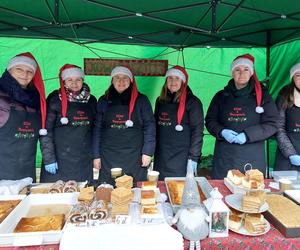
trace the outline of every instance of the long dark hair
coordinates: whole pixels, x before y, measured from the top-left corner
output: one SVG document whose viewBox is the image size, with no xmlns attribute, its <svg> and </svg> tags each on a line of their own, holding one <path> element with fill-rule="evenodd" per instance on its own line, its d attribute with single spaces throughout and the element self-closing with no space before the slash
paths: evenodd
<svg viewBox="0 0 300 250">
<path fill-rule="evenodd" d="M 288 107 L 292 107 L 294 104 L 294 98 L 295 84 L 293 80 L 292 79 L 291 83 L 284 88 L 280 91 L 279 95 L 281 98 L 281 105 L 280 105 L 282 109 L 287 109 Z"/>
<path fill-rule="evenodd" d="M 159 99 L 159 101 L 164 102 L 171 102 L 169 101 L 179 102 L 181 96 L 183 92 L 184 87 L 184 83 L 182 81 L 180 89 L 177 91 L 173 100 L 172 99 L 168 94 L 167 80 L 166 80 L 164 85 L 163 85 Z"/>
</svg>

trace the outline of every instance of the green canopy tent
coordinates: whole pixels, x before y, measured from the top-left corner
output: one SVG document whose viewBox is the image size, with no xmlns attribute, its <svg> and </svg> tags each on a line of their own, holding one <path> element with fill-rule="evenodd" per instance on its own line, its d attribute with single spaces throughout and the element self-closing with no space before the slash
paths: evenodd
<svg viewBox="0 0 300 250">
<path fill-rule="evenodd" d="M 58 68 L 66 62 L 75 63 L 82 66 L 82 57 L 96 57 L 168 59 L 170 64 L 182 64 L 186 66 L 190 75 L 192 89 L 203 102 L 205 111 L 214 93 L 223 87 L 230 77 L 229 70 L 230 63 L 234 57 L 240 54 L 250 52 L 256 57 L 256 69 L 260 79 L 265 79 L 268 84 L 271 94 L 275 97 L 281 87 L 288 82 L 288 69 L 300 59 L 296 52 L 299 51 L 300 45 L 298 41 L 292 42 L 299 38 L 300 18 L 300 2 L 296 0 L 283 1 L 279 0 L 243 0 L 201 1 L 190 0 L 182 1 L 167 0 L 161 1 L 156 0 L 152 1 L 114 0 L 107 1 L 93 0 L 20 0 L 11 1 L 2 0 L 0 4 L 0 38 L 0 68 L 5 69 L 8 59 L 20 52 L 31 51 L 36 55 L 41 65 L 48 93 L 53 89 L 58 88 L 57 77 Z M 153 104 L 163 82 L 163 78 L 143 78 L 138 79 L 140 90 L 148 95 Z M 110 83 L 107 77 L 89 77 L 86 81 L 91 84 L 93 93 L 98 97 Z M 204 154 L 212 152 L 213 138 L 205 137 Z M 274 152 L 274 147 L 266 152 Z"/>
</svg>

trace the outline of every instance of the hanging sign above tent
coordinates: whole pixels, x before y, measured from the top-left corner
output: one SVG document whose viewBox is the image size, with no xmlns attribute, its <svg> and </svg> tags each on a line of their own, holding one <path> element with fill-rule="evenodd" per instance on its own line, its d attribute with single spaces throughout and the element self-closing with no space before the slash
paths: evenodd
<svg viewBox="0 0 300 250">
<path fill-rule="evenodd" d="M 147 59 L 143 60 L 136 60 L 114 59 L 102 59 L 94 58 L 92 59 L 88 58 L 84 58 L 84 70 L 86 75 L 99 75 L 108 76 L 111 72 L 114 67 L 119 66 L 125 66 L 131 69 L 131 70 L 135 76 L 164 76 L 168 68 L 168 60 L 151 60 Z"/>
</svg>

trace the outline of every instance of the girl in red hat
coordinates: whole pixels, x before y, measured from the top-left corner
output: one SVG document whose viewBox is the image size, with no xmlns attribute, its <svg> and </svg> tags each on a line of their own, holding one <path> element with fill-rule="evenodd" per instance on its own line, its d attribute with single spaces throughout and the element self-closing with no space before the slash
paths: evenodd
<svg viewBox="0 0 300 250">
<path fill-rule="evenodd" d="M 192 92 L 188 85 L 188 75 L 185 69 L 179 66 L 175 66 L 166 72 L 166 80 L 161 92 L 160 97 L 156 100 L 155 113 L 157 132 L 157 142 L 154 160 L 154 169 L 160 172 L 160 179 L 162 180 L 166 177 L 175 177 L 186 176 L 187 164 L 191 164 L 195 172 L 197 172 L 197 164 L 200 158 L 203 140 L 203 131 L 204 123 L 202 103 Z"/>
<path fill-rule="evenodd" d="M 134 75 L 128 68 L 121 66 L 116 66 L 111 73 L 111 84 L 106 93 L 99 99 L 97 109 L 97 117 L 94 134 L 94 167 L 100 170 L 98 179 L 102 182 L 114 182 L 111 178 L 111 168 L 122 168 L 124 173 L 133 176 L 136 181 L 146 180 L 147 168 L 150 164 L 155 147 L 155 124 L 151 104 L 146 96 L 138 92 Z"/>
<path fill-rule="evenodd" d="M 274 170 L 298 170 L 300 166 L 300 63 L 296 63 L 290 70 L 290 79 L 291 83 L 287 86 L 283 87 L 278 96 L 277 101 L 277 105 L 279 112 L 279 119 L 277 120 L 279 128 L 276 136 L 278 143 L 278 149 L 277 149 L 275 165 Z"/>
<path fill-rule="evenodd" d="M 238 169 L 244 173 L 244 166 L 248 163 L 265 174 L 266 168 L 264 153 L 264 146 L 265 140 L 274 134 L 277 130 L 276 120 L 278 119 L 278 112 L 275 104 L 268 92 L 262 88 L 260 83 L 257 78 L 254 68 L 254 58 L 249 54 L 245 54 L 234 59 L 231 65 L 232 78 L 224 89 L 218 92 L 211 101 L 205 120 L 207 129 L 216 139 L 213 163 L 213 179 L 223 179 L 227 174 L 228 170 L 233 169 Z"/>
<path fill-rule="evenodd" d="M 43 158 L 43 165 L 41 171 L 41 182 L 53 182 L 59 180 L 73 180 L 78 181 L 93 180 L 92 138 L 92 132 L 96 111 L 96 98 L 91 94 L 88 86 L 84 81 L 84 73 L 81 68 L 75 65 L 66 64 L 60 70 L 59 75 L 60 85 L 60 89 L 53 92 L 47 97 L 48 108 L 46 125 L 48 133 L 41 141 L 41 147 Z"/>
<path fill-rule="evenodd" d="M 6 70 L 0 79 L 0 149 L 0 179 L 5 179 L 14 180 L 32 176 L 34 183 L 36 179 L 35 165 L 37 142 L 40 135 L 44 135 L 48 132 L 45 129 L 46 105 L 44 86 L 39 66 L 37 62 L 31 53 L 27 52 L 18 55 L 12 58 L 9 62 Z"/>
</svg>

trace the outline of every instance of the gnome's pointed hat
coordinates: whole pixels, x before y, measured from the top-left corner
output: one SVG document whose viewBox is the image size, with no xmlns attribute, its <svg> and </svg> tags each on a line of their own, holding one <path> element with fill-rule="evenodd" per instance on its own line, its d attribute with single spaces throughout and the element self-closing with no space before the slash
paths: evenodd
<svg viewBox="0 0 300 250">
<path fill-rule="evenodd" d="M 41 123 L 41 129 L 39 130 L 39 134 L 42 135 L 46 135 L 47 131 L 45 127 L 46 123 L 46 99 L 44 85 L 39 65 L 34 57 L 30 52 L 25 52 L 27 53 L 23 53 L 19 54 L 11 59 L 8 64 L 7 69 L 8 70 L 18 65 L 25 65 L 31 68 L 34 72 L 34 76 L 32 80 L 34 85 L 37 90 L 39 94 L 40 100 Z"/>
<path fill-rule="evenodd" d="M 188 164 L 187 167 L 187 172 L 185 180 L 185 184 L 182 197 L 182 201 L 181 206 L 187 207 L 191 207 L 200 206 L 200 197 L 196 180 L 195 180 L 193 168 L 191 164 Z"/>
</svg>

